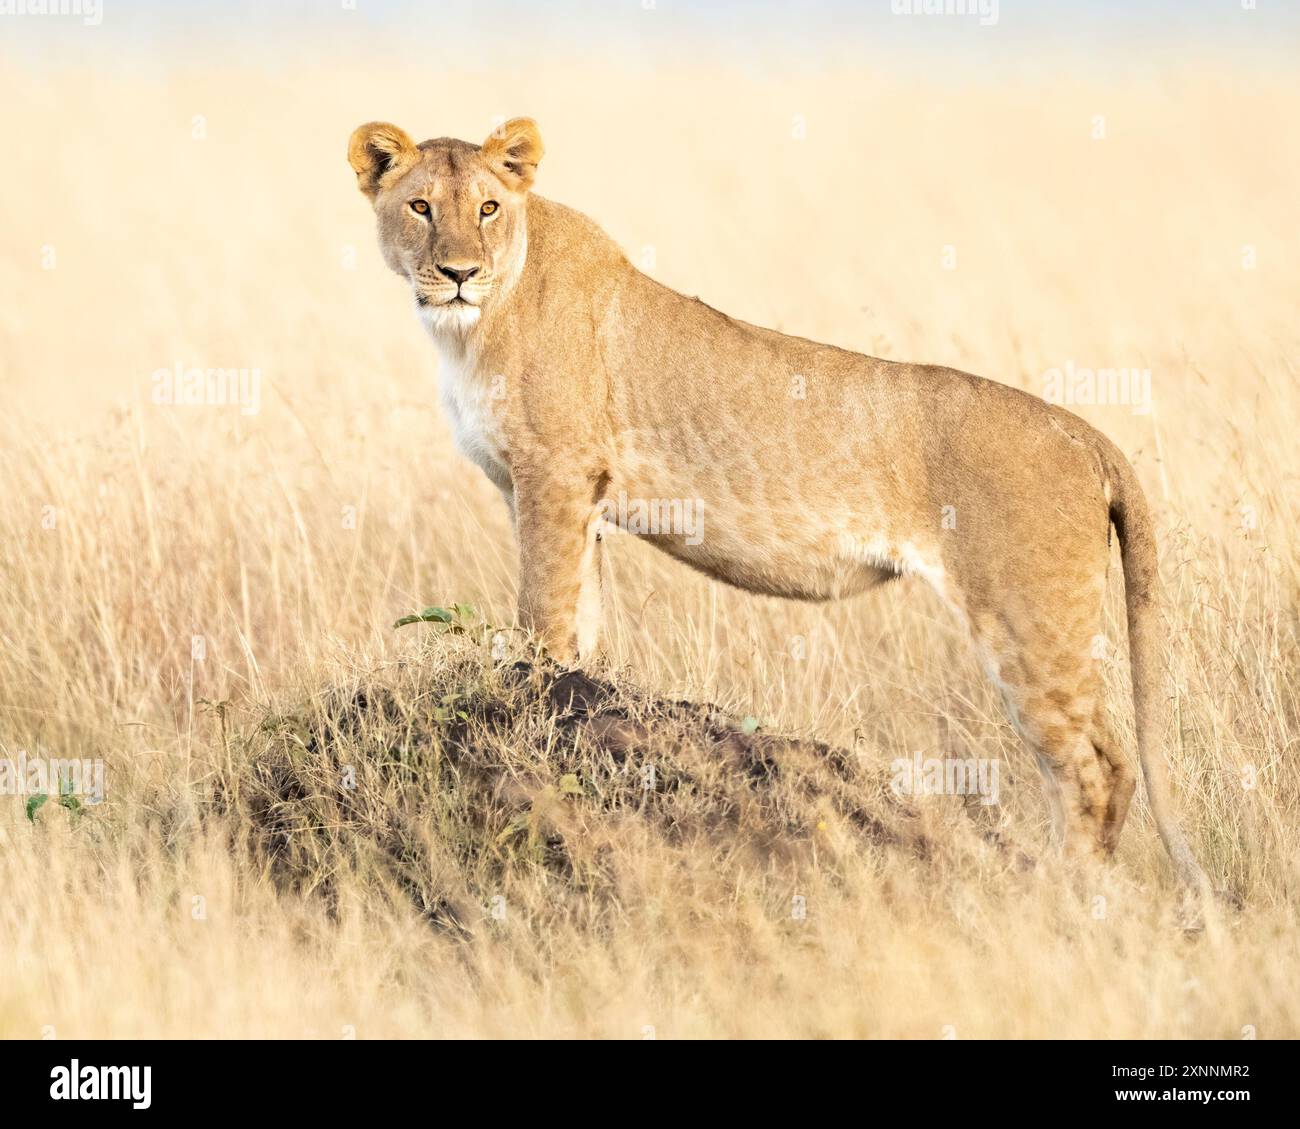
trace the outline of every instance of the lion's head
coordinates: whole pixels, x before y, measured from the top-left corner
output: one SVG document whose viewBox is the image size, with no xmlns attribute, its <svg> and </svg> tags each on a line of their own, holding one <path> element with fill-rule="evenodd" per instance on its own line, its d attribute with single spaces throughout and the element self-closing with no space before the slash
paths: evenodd
<svg viewBox="0 0 1300 1129">
<path fill-rule="evenodd" d="M 410 281 L 421 318 L 433 333 L 463 334 L 476 324 L 486 308 L 517 281 L 527 251 L 526 198 L 544 149 L 535 122 L 521 118 L 505 122 L 480 146 L 445 137 L 416 145 L 404 131 L 389 123 L 369 122 L 352 132 L 348 155 L 360 188 L 375 207 L 381 252 L 390 268 Z"/>
</svg>

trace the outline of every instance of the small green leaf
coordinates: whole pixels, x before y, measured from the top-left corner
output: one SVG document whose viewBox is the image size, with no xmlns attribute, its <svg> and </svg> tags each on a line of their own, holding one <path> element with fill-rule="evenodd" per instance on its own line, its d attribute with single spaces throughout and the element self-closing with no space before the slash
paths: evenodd
<svg viewBox="0 0 1300 1129">
<path fill-rule="evenodd" d="M 741 732 L 747 735 L 755 733 L 761 725 L 757 718 L 750 716 L 746 716 L 742 721 L 740 725 Z"/>
<path fill-rule="evenodd" d="M 47 801 L 49 797 L 46 793 L 40 793 L 30 796 L 26 805 L 26 814 L 28 819 L 34 823 L 36 813 Z"/>
<path fill-rule="evenodd" d="M 456 617 L 455 613 L 443 607 L 432 606 L 426 608 L 420 613 L 402 617 L 395 622 L 394 627 L 398 628 L 412 623 L 429 622 L 443 624 L 451 624 L 455 622 Z"/>
</svg>

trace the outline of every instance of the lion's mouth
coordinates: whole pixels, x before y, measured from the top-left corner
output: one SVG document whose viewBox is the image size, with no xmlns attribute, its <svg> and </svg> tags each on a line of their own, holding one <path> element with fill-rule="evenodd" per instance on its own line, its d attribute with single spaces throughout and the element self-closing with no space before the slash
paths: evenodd
<svg viewBox="0 0 1300 1129">
<path fill-rule="evenodd" d="M 438 307 L 451 308 L 470 307 L 477 308 L 478 303 L 471 300 L 464 295 L 459 293 L 444 299 L 436 299 L 425 293 L 416 292 L 416 303 L 422 307 Z"/>
</svg>

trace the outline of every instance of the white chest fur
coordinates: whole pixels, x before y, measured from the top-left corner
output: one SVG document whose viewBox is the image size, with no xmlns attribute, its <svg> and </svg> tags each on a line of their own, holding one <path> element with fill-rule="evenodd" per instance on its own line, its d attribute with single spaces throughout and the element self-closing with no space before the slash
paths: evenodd
<svg viewBox="0 0 1300 1129">
<path fill-rule="evenodd" d="M 510 487 L 506 440 L 502 423 L 506 391 L 503 380 L 478 374 L 470 357 L 457 351 L 439 349 L 439 382 L 441 399 L 459 450 L 485 472 L 491 481 L 504 490 Z"/>
</svg>

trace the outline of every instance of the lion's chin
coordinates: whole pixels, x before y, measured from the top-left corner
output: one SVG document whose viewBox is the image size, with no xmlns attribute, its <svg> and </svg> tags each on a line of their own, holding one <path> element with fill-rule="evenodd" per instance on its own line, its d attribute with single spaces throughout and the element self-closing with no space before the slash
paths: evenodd
<svg viewBox="0 0 1300 1129">
<path fill-rule="evenodd" d="M 479 306 L 460 300 L 454 300 L 449 302 L 435 305 L 417 305 L 417 312 L 421 321 L 429 332 L 436 337 L 449 336 L 463 337 L 479 320 L 482 311 Z"/>
</svg>

